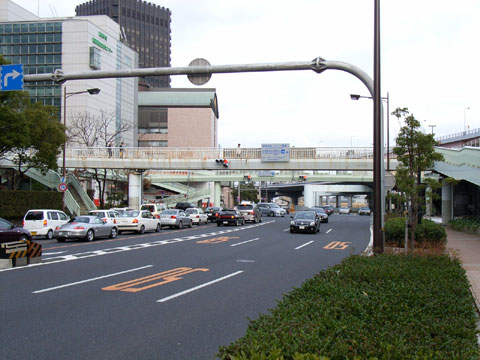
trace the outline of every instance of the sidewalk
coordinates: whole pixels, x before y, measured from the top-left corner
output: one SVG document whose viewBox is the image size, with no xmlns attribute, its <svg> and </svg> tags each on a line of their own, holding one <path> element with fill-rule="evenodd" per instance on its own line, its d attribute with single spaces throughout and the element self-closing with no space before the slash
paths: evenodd
<svg viewBox="0 0 480 360">
<path fill-rule="evenodd" d="M 465 271 L 471 286 L 471 290 L 476 302 L 477 309 L 480 311 L 480 235 L 471 234 L 457 231 L 446 227 L 447 239 L 446 250 L 451 254 L 459 258 Z"/>
</svg>

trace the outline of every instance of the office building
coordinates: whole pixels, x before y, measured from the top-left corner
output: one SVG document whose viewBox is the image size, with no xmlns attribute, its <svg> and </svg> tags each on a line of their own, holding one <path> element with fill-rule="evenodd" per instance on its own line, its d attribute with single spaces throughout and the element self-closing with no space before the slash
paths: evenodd
<svg viewBox="0 0 480 360">
<path fill-rule="evenodd" d="M 170 29 L 171 17 L 171 13 L 169 9 L 153 4 L 138 0 L 93 0 L 76 6 L 76 16 L 97 15 L 107 15 L 119 24 L 124 31 L 129 46 L 139 54 L 139 68 L 164 67 L 169 67 L 171 63 L 171 33 Z M 155 88 L 170 88 L 170 76 L 154 76 L 141 79 L 141 83 L 145 82 L 149 86 Z"/>
<path fill-rule="evenodd" d="M 85 72 L 100 70 L 112 70 L 129 69 L 138 67 L 138 55 L 122 41 L 122 36 L 119 25 L 107 16 L 97 16 L 41 19 L 9 0 L 0 0 L 0 55 L 14 64 L 24 64 L 24 74 L 36 74 L 51 73 L 60 68 L 64 73 Z M 23 87 L 29 93 L 32 102 L 40 102 L 47 105 L 56 105 L 59 109 L 59 115 L 63 122 L 64 99 L 66 99 L 66 124 L 69 129 L 74 120 L 84 115 L 97 119 L 102 116 L 108 116 L 108 134 L 119 134 L 114 141 L 118 144 L 123 141 L 126 147 L 136 145 L 137 129 L 137 94 L 138 82 L 137 78 L 123 78 L 119 79 L 100 79 L 70 80 L 61 85 L 51 81 L 30 83 L 26 82 Z M 101 93 L 94 96 L 87 94 L 86 89 L 99 88 Z M 66 146 L 80 146 L 83 142 L 72 139 Z M 97 142 L 96 146 L 106 146 Z"/>
</svg>

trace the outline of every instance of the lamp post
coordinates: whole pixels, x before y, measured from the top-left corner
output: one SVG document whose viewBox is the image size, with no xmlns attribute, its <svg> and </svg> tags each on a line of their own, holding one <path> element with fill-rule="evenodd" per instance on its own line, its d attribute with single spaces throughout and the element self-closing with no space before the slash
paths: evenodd
<svg viewBox="0 0 480 360">
<path fill-rule="evenodd" d="M 434 127 L 436 127 L 436 125 L 429 125 L 427 126 L 431 127 L 431 133 L 433 136 L 434 132 Z"/>
<path fill-rule="evenodd" d="M 470 110 L 470 107 L 466 107 L 465 109 L 464 107 L 464 131 L 466 135 L 466 110 Z"/>
<path fill-rule="evenodd" d="M 387 144 L 386 142 L 387 152 L 387 171 L 390 171 L 390 158 L 389 137 L 389 92 L 387 92 L 387 97 L 382 97 L 381 100 L 385 101 L 387 105 L 387 125 L 386 130 L 387 138 L 386 136 Z M 372 97 L 366 96 L 362 96 L 355 94 L 350 94 L 351 100 L 359 100 L 360 98 L 364 98 L 373 99 Z"/>
<path fill-rule="evenodd" d="M 72 92 L 68 93 L 67 90 L 66 86 L 64 86 L 63 117 L 63 124 L 66 132 L 66 99 L 69 97 L 80 94 L 87 93 L 91 95 L 96 95 L 102 91 L 98 88 L 93 88 L 82 91 Z M 66 182 L 66 141 L 63 145 L 63 170 L 62 175 Z M 65 210 L 65 192 L 63 192 L 63 197 L 62 206 L 64 212 Z"/>
</svg>

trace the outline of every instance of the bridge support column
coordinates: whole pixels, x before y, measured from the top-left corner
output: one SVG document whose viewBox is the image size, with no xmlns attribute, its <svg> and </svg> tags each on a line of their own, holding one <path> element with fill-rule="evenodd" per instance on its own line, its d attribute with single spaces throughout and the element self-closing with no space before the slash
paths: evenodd
<svg viewBox="0 0 480 360">
<path fill-rule="evenodd" d="M 443 225 L 447 225 L 449 220 L 453 220 L 453 186 L 452 184 L 444 183 L 442 187 L 442 223 Z"/>
<path fill-rule="evenodd" d="M 139 209 L 142 201 L 143 185 L 143 171 L 131 171 L 128 176 L 128 205 L 130 208 Z"/>
<path fill-rule="evenodd" d="M 340 208 L 340 197 L 338 194 L 336 197 L 335 195 L 336 208 Z"/>
<path fill-rule="evenodd" d="M 347 205 L 350 209 L 352 206 L 352 196 L 348 196 L 347 199 Z"/>
<path fill-rule="evenodd" d="M 221 202 L 221 186 L 220 182 L 214 182 L 214 206 L 215 206 L 219 207 Z"/>
</svg>

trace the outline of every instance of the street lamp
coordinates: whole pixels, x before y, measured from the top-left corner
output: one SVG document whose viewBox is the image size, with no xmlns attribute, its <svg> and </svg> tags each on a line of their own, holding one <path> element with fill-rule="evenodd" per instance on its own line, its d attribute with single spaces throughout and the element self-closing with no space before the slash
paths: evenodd
<svg viewBox="0 0 480 360">
<path fill-rule="evenodd" d="M 95 95 L 99 94 L 101 90 L 98 88 L 93 88 L 82 91 L 72 92 L 68 93 L 67 90 L 66 86 L 64 86 L 64 90 L 63 113 L 63 124 L 66 132 L 66 99 L 69 97 L 80 94 L 87 93 L 91 95 Z M 65 182 L 66 180 L 66 141 L 63 145 L 63 176 Z M 63 211 L 65 211 L 65 192 L 63 192 L 63 199 L 62 203 Z"/>
<path fill-rule="evenodd" d="M 433 136 L 434 133 L 434 127 L 436 127 L 436 125 L 429 125 L 427 126 L 431 127 L 431 132 Z"/>
<path fill-rule="evenodd" d="M 464 107 L 464 131 L 466 135 L 466 110 L 470 110 L 470 107 L 466 107 L 465 109 Z"/>
<path fill-rule="evenodd" d="M 387 107 L 387 126 L 386 130 L 387 136 L 387 145 L 386 143 L 387 151 L 387 171 L 390 171 L 390 158 L 389 137 L 389 92 L 387 92 L 387 97 L 381 97 L 381 101 L 382 100 L 386 101 Z M 360 98 L 364 98 L 373 99 L 372 97 L 368 96 L 363 96 L 356 94 L 350 94 L 351 100 L 359 100 Z"/>
</svg>

